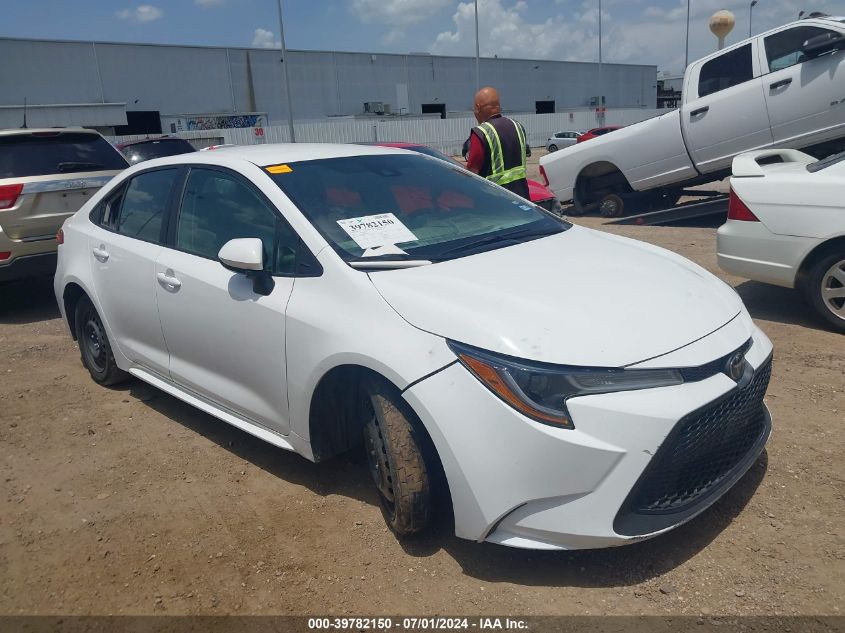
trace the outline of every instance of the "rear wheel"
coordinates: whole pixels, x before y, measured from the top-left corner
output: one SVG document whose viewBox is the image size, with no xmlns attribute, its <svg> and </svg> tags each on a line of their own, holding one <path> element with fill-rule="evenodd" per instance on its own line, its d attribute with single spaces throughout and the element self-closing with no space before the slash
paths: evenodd
<svg viewBox="0 0 845 633">
<path fill-rule="evenodd" d="M 820 316 L 837 331 L 845 332 L 845 252 L 828 254 L 812 266 L 805 286 L 805 290 L 809 302 Z"/>
<path fill-rule="evenodd" d="M 431 476 L 422 452 L 423 441 L 413 423 L 413 413 L 395 389 L 380 381 L 371 381 L 363 386 L 360 399 L 364 421 L 364 438 L 370 472 L 379 494 L 382 513 L 391 530 L 401 536 L 417 533 L 427 528 L 431 520 L 432 493 Z"/>
<path fill-rule="evenodd" d="M 89 372 L 94 381 L 105 386 L 116 384 L 128 378 L 128 374 L 117 366 L 107 334 L 102 321 L 92 303 L 86 296 L 78 301 L 75 311 L 75 325 L 77 340 L 80 350 L 83 364 Z"/>
<path fill-rule="evenodd" d="M 624 211 L 624 203 L 622 199 L 619 195 L 611 193 L 604 196 L 598 204 L 599 212 L 603 217 L 621 217 Z"/>
</svg>

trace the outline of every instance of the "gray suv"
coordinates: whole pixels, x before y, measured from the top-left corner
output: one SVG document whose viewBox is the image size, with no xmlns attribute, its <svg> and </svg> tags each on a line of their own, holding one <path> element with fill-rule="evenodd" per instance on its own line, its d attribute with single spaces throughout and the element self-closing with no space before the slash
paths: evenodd
<svg viewBox="0 0 845 633">
<path fill-rule="evenodd" d="M 49 128 L 0 130 L 0 282 L 54 273 L 56 266 L 56 234 L 66 218 L 78 210 L 97 190 L 128 165 L 127 161 L 108 141 L 95 131 L 81 128 Z"/>
</svg>

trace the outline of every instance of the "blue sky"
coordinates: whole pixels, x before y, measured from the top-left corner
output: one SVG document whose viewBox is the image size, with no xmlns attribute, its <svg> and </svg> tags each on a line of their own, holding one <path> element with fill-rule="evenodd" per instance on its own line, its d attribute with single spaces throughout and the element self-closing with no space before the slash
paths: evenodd
<svg viewBox="0 0 845 633">
<path fill-rule="evenodd" d="M 277 0 L 143 0 L 139 2 L 116 0 L 31 0 L 15 2 L 14 10 L 5 9 L 0 27 L 0 36 L 36 38 L 233 46 L 273 46 L 278 40 Z M 473 0 L 284 0 L 285 34 L 288 48 L 384 52 L 429 52 L 437 54 L 475 55 Z M 598 58 L 598 0 L 479 0 L 481 54 L 546 59 L 594 60 Z M 687 0 L 602 0 L 604 61 L 655 64 L 662 70 L 679 71 L 683 68 Z M 716 39 L 708 30 L 707 19 L 714 11 L 725 8 L 734 11 L 737 25 L 727 41 L 732 42 L 747 36 L 749 28 L 749 0 L 691 0 L 690 60 L 713 51 Z M 845 0 L 758 0 L 751 26 L 756 33 L 796 18 L 799 10 L 823 10 L 833 14 L 845 14 Z"/>
</svg>

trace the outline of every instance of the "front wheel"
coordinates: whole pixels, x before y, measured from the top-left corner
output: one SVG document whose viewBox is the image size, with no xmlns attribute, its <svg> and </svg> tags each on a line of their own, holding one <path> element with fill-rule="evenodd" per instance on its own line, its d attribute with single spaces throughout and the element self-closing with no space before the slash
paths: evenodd
<svg viewBox="0 0 845 633">
<path fill-rule="evenodd" d="M 805 288 L 808 300 L 817 313 L 831 326 L 839 332 L 845 332 L 845 253 L 831 253 L 814 264 L 810 271 Z"/>
<path fill-rule="evenodd" d="M 92 303 L 87 297 L 83 297 L 76 305 L 75 314 L 75 325 L 77 341 L 80 349 L 83 364 L 89 372 L 94 381 L 105 386 L 114 385 L 128 378 L 128 374 L 117 366 L 107 334 L 101 319 Z"/>
<path fill-rule="evenodd" d="M 370 472 L 379 494 L 382 513 L 390 529 L 400 537 L 417 533 L 427 528 L 431 521 L 432 492 L 431 476 L 421 449 L 422 440 L 412 422 L 413 414 L 396 390 L 379 381 L 372 381 L 362 387 L 360 399 L 364 418 L 364 438 Z"/>
<path fill-rule="evenodd" d="M 556 152 L 558 149 L 558 147 L 554 144 L 553 144 L 548 147 L 549 152 Z"/>
</svg>

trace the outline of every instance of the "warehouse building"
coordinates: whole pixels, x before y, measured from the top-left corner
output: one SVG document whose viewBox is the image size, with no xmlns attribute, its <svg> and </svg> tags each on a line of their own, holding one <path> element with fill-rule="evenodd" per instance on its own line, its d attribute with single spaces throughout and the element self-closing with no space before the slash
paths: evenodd
<svg viewBox="0 0 845 633">
<path fill-rule="evenodd" d="M 119 134 L 167 133 L 187 130 L 283 124 L 288 116 L 280 50 L 37 40 L 0 38 L 0 82 L 0 127 L 20 127 L 26 114 L 28 126 L 57 125 L 84 125 Z M 470 112 L 475 86 L 475 58 L 417 54 L 379 54 L 289 50 L 288 59 L 294 118 L 301 122 L 335 117 L 449 116 Z M 656 66 L 487 58 L 480 62 L 481 83 L 498 86 L 506 112 L 549 113 L 599 106 L 602 95 L 606 106 L 614 108 L 655 108 L 657 96 Z"/>
</svg>

